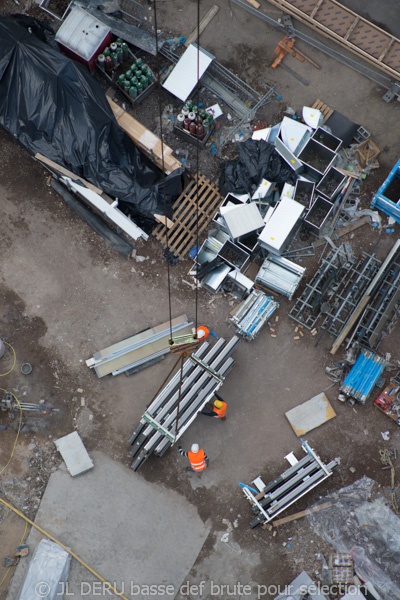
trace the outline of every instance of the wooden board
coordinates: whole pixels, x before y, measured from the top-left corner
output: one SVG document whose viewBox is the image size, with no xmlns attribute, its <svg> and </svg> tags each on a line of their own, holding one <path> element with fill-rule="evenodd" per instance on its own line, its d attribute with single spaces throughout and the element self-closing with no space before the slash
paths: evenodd
<svg viewBox="0 0 400 600">
<path fill-rule="evenodd" d="M 312 108 L 319 110 L 323 115 L 324 116 L 322 124 L 326 124 L 325 123 L 333 113 L 335 111 L 320 100 L 318 99 L 317 99 L 312 106 Z"/>
<path fill-rule="evenodd" d="M 106 97 L 112 109 L 114 115 L 118 123 L 132 140 L 156 165 L 162 169 L 164 167 L 164 171 L 168 174 L 182 166 L 178 160 L 172 156 L 173 150 L 165 144 L 161 144 L 161 140 L 153 133 L 112 100 L 113 99 Z M 163 160 L 162 155 L 164 158 L 164 165 Z"/>
<path fill-rule="evenodd" d="M 324 510 L 332 506 L 332 502 L 328 501 L 314 507 L 309 508 L 294 514 L 277 520 L 272 522 L 271 525 L 276 527 L 283 524 L 302 518 L 310 514 Z"/>
<path fill-rule="evenodd" d="M 196 41 L 198 37 L 203 31 L 211 21 L 216 14 L 217 14 L 219 10 L 219 6 L 214 5 L 207 13 L 204 18 L 200 22 L 199 27 L 196 27 L 188 37 L 184 44 L 186 48 L 191 44 Z"/>
<path fill-rule="evenodd" d="M 224 199 L 219 193 L 217 187 L 208 180 L 204 176 L 200 175 L 197 183 L 195 179 L 191 180 L 185 189 L 172 206 L 174 226 L 168 232 L 168 245 L 171 251 L 176 255 L 180 257 L 184 256 L 193 246 L 196 243 L 197 233 L 200 234 L 208 225 Z M 161 242 L 166 243 L 166 236 L 165 227 L 159 223 L 152 232 Z"/>
<path fill-rule="evenodd" d="M 86 187 L 96 193 L 102 196 L 102 190 L 84 179 L 76 175 L 67 169 L 56 163 L 50 159 L 46 158 L 43 154 L 38 153 L 33 157 L 52 170 L 55 170 L 61 174 L 66 176 L 75 181 L 80 182 Z"/>
<path fill-rule="evenodd" d="M 261 5 L 260 4 L 260 3 L 255 0 L 245 0 L 250 4 L 254 7 L 254 8 L 259 9 Z"/>
<path fill-rule="evenodd" d="M 309 400 L 293 408 L 285 413 L 285 415 L 297 436 L 299 437 L 316 428 L 336 416 L 336 414 L 328 399 L 324 393 L 322 392 Z"/>
</svg>

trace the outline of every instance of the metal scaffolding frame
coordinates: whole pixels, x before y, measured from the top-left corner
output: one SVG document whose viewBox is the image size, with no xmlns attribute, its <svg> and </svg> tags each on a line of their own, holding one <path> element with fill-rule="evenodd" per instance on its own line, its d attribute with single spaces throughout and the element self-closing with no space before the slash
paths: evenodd
<svg viewBox="0 0 400 600">
<path fill-rule="evenodd" d="M 309 445 L 307 441 L 302 440 L 302 447 L 306 454 L 302 459 L 298 460 L 291 456 L 292 460 L 291 467 L 285 471 L 278 477 L 265 485 L 260 477 L 253 481 L 256 485 L 260 483 L 264 486 L 260 490 L 260 494 L 255 495 L 249 486 L 243 486 L 243 493 L 250 503 L 255 516 L 250 523 L 252 529 L 261 523 L 267 523 L 274 519 L 291 505 L 332 475 L 333 469 L 340 464 L 340 459 L 336 458 L 325 465 L 316 453 Z"/>
<path fill-rule="evenodd" d="M 380 263 L 374 254 L 370 255 L 365 252 L 359 260 L 345 275 L 341 281 L 335 294 L 335 298 L 331 308 L 325 312 L 325 318 L 321 326 L 321 328 L 326 330 L 333 335 L 339 335 L 345 325 L 350 317 L 376 272 Z"/>
<path fill-rule="evenodd" d="M 346 277 L 352 267 L 352 264 L 347 254 L 345 245 L 341 244 L 339 247 L 332 251 L 323 260 L 321 266 L 310 281 L 301 295 L 296 301 L 289 313 L 290 317 L 301 324 L 308 329 L 313 329 L 322 311 L 329 309 L 329 301 L 331 301 L 342 280 Z M 322 305 L 328 305 L 327 308 Z"/>
<path fill-rule="evenodd" d="M 138 425 L 129 438 L 129 442 L 132 447 L 131 453 L 134 458 L 132 465 L 133 470 L 137 471 L 152 453 L 158 456 L 162 456 L 170 446 L 174 444 L 182 435 L 218 389 L 222 386 L 224 379 L 233 366 L 234 360 L 231 355 L 239 341 L 239 337 L 235 336 L 228 341 L 220 337 L 212 347 L 206 342 L 201 345 L 197 352 L 185 361 L 182 371 L 178 371 L 156 396 L 144 413 Z"/>
<path fill-rule="evenodd" d="M 383 278 L 379 283 L 370 301 L 361 316 L 353 337 L 362 345 L 376 350 L 381 342 L 390 332 L 398 316 L 398 310 L 400 302 L 400 250 L 393 258 L 385 271 Z"/>
<path fill-rule="evenodd" d="M 254 116 L 258 109 L 270 103 L 275 93 L 275 86 L 269 86 L 268 90 L 263 96 L 225 67 L 216 60 L 214 60 L 200 79 L 200 84 L 213 93 L 230 107 L 239 116 L 240 120 L 229 132 L 227 136 L 221 140 L 216 150 L 220 151 L 224 144 L 230 139 L 239 131 L 243 124 L 251 120 Z M 177 54 L 164 46 L 159 52 L 173 63 L 177 63 L 181 57 Z"/>
</svg>

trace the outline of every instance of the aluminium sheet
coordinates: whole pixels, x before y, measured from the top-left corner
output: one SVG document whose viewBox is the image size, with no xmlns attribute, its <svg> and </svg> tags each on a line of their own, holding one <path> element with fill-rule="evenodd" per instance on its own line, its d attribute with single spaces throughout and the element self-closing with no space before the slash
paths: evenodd
<svg viewBox="0 0 400 600">
<path fill-rule="evenodd" d="M 258 239 L 260 244 L 265 247 L 270 251 L 278 254 L 283 251 L 286 242 L 291 234 L 296 228 L 305 211 L 304 207 L 300 204 L 292 199 L 284 197 L 280 201 L 271 217 L 260 234 Z"/>
<path fill-rule="evenodd" d="M 287 297 L 291 300 L 298 287 L 306 269 L 282 257 L 271 255 L 265 259 L 256 277 L 256 282 Z"/>
<path fill-rule="evenodd" d="M 193 90 L 204 73 L 215 57 L 195 44 L 190 44 L 162 86 L 162 87 L 181 100 L 185 102 Z"/>
<path fill-rule="evenodd" d="M 233 240 L 240 238 L 247 235 L 250 235 L 260 229 L 264 226 L 264 222 L 260 212 L 256 204 L 255 203 L 241 204 L 222 216 Z"/>
</svg>

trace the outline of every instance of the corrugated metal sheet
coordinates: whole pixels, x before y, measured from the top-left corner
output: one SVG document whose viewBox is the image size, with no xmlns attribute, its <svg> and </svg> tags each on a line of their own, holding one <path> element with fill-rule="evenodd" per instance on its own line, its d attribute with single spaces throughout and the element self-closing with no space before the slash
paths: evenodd
<svg viewBox="0 0 400 600">
<path fill-rule="evenodd" d="M 287 297 L 291 300 L 300 283 L 306 269 L 284 258 L 271 255 L 264 260 L 256 278 L 256 282 Z"/>
<path fill-rule="evenodd" d="M 224 220 L 232 238 L 235 239 L 248 235 L 260 229 L 264 226 L 264 222 L 259 210 L 255 202 L 250 204 L 239 205 L 222 216 Z"/>
<path fill-rule="evenodd" d="M 184 102 L 187 99 L 201 77 L 214 59 L 212 55 L 200 47 L 199 52 L 196 44 L 191 44 L 184 53 L 166 80 L 163 85 L 165 89 Z"/>
</svg>

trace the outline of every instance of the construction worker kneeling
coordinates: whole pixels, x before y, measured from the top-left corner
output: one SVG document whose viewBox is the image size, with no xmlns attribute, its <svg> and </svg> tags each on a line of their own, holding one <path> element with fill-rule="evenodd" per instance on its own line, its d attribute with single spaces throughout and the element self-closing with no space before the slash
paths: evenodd
<svg viewBox="0 0 400 600">
<path fill-rule="evenodd" d="M 218 394 L 214 393 L 215 397 L 217 398 L 212 405 L 207 403 L 206 407 L 210 410 L 200 412 L 202 415 L 216 418 L 226 420 L 227 404 Z"/>
<path fill-rule="evenodd" d="M 209 461 L 207 456 L 198 444 L 194 443 L 191 447 L 191 451 L 187 452 L 183 451 L 182 447 L 179 444 L 178 450 L 181 455 L 187 457 L 190 463 L 190 467 L 185 468 L 188 471 L 199 472 L 204 470 L 208 467 Z"/>
</svg>

